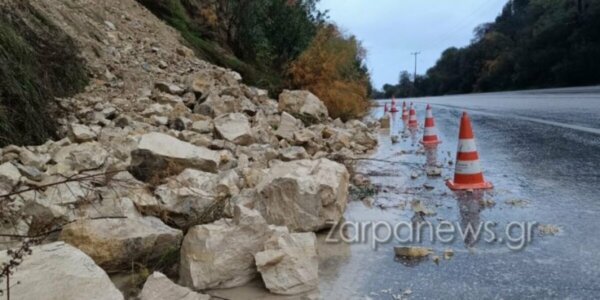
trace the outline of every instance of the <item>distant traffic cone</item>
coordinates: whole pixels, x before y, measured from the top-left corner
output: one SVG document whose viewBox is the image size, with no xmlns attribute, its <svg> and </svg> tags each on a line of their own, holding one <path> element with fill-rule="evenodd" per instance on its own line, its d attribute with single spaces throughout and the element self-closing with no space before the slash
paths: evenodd
<svg viewBox="0 0 600 300">
<path fill-rule="evenodd" d="M 394 113 L 398 111 L 397 107 L 396 106 L 396 102 L 394 96 L 392 96 L 392 102 L 390 110 L 390 112 Z"/>
<path fill-rule="evenodd" d="M 414 108 L 412 103 L 411 102 L 409 113 L 409 118 L 408 127 L 410 128 L 414 128 L 418 127 L 418 125 L 416 117 L 416 112 Z"/>
<path fill-rule="evenodd" d="M 488 189 L 494 187 L 491 183 L 484 180 L 479 158 L 471 125 L 470 120 L 466 112 L 463 112 L 460 123 L 459 140 L 457 154 L 457 158 L 455 170 L 454 180 L 448 180 L 445 184 L 452 190 L 483 189 Z"/>
<path fill-rule="evenodd" d="M 434 119 L 433 117 L 432 110 L 428 103 L 426 110 L 426 115 L 424 129 L 424 133 L 421 143 L 426 147 L 430 147 L 435 146 L 441 142 L 437 136 Z"/>
<path fill-rule="evenodd" d="M 402 120 L 404 120 L 404 121 L 408 120 L 409 116 L 409 115 L 408 111 L 406 107 L 406 103 L 407 102 L 403 101 L 402 110 Z"/>
<path fill-rule="evenodd" d="M 387 113 L 389 111 L 388 106 L 387 102 L 386 104 L 385 102 L 384 109 L 384 113 Z"/>
</svg>

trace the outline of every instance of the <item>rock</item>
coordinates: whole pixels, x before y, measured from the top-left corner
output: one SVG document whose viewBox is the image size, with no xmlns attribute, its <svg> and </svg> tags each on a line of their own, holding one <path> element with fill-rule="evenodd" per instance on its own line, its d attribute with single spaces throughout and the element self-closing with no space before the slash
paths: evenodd
<svg viewBox="0 0 600 300">
<path fill-rule="evenodd" d="M 19 171 L 19 169 L 9 162 L 0 165 L 0 190 L 4 191 L 9 192 L 20 182 L 21 174 Z"/>
<path fill-rule="evenodd" d="M 259 212 L 238 205 L 234 209 L 234 219 L 223 219 L 211 224 L 194 226 L 190 228 L 184 239 L 181 250 L 181 258 L 179 274 L 181 283 L 195 290 L 200 290 L 212 288 L 229 288 L 243 285 L 253 279 L 257 274 L 254 255 L 263 250 L 265 241 L 270 235 L 269 227 Z"/>
<path fill-rule="evenodd" d="M 306 119 L 305 124 L 310 124 L 326 120 L 329 115 L 326 107 L 322 101 L 309 91 L 294 91 L 284 90 L 279 96 L 278 108 L 280 112 L 287 112 L 295 116 Z"/>
<path fill-rule="evenodd" d="M 449 260 L 454 254 L 454 253 L 453 249 L 449 248 L 446 248 L 443 253 L 443 256 L 445 260 Z"/>
<path fill-rule="evenodd" d="M 511 199 L 509 199 L 504 202 L 507 204 L 516 207 L 522 207 L 528 205 L 529 201 L 525 199 L 515 198 Z"/>
<path fill-rule="evenodd" d="M 24 258 L 11 277 L 11 282 L 18 283 L 11 286 L 11 298 L 27 300 L 50 299 L 78 299 L 101 300 L 114 300 L 125 299 L 120 291 L 115 287 L 106 273 L 94 263 L 92 259 L 79 250 L 63 242 L 56 242 L 44 245 L 32 247 L 32 254 Z M 0 265 L 10 260 L 3 250 L 0 254 Z"/>
<path fill-rule="evenodd" d="M 216 83 L 215 79 L 213 75 L 206 72 L 196 74 L 192 75 L 188 80 L 189 84 L 189 89 L 193 92 L 199 97 L 205 97 L 209 94 L 213 87 Z"/>
<path fill-rule="evenodd" d="M 159 92 L 156 96 L 155 98 L 158 103 L 170 105 L 176 105 L 178 104 L 183 103 L 183 99 L 179 96 L 171 94 L 165 93 L 161 93 Z"/>
<path fill-rule="evenodd" d="M 410 246 L 410 247 L 395 246 L 394 249 L 395 255 L 398 256 L 407 258 L 412 259 L 425 257 L 431 254 L 432 253 L 432 249 L 431 248 L 419 247 L 414 247 Z"/>
<path fill-rule="evenodd" d="M 281 115 L 279 124 L 274 134 L 279 137 L 290 141 L 294 141 L 294 134 L 297 132 L 303 127 L 302 122 L 286 112 L 283 112 Z"/>
<path fill-rule="evenodd" d="M 116 28 L 114 24 L 112 22 L 105 20 L 104 23 L 109 30 L 114 31 L 116 30 Z"/>
<path fill-rule="evenodd" d="M 270 239 L 265 242 L 265 250 L 255 255 L 256 265 L 267 288 L 271 293 L 289 295 L 307 292 L 316 289 L 319 283 L 318 276 L 318 261 L 316 247 L 316 235 L 313 233 L 298 233 L 276 232 Z"/>
<path fill-rule="evenodd" d="M 538 230 L 539 235 L 543 236 L 546 235 L 555 235 L 561 232 L 560 227 L 557 226 L 552 224 L 539 224 L 536 226 L 537 232 Z"/>
<path fill-rule="evenodd" d="M 76 247 L 88 255 L 100 266 L 109 273 L 120 271 L 130 270 L 132 262 L 137 262 L 146 264 L 157 260 L 177 251 L 182 238 L 182 232 L 167 226 L 158 219 L 153 217 L 139 218 L 99 219 L 83 219 L 67 225 L 61 231 L 59 239 Z"/>
<path fill-rule="evenodd" d="M 37 168 L 29 166 L 25 166 L 20 164 L 16 164 L 16 166 L 22 175 L 26 177 L 28 179 L 35 181 L 42 181 L 45 175 L 45 174 L 38 170 Z"/>
<path fill-rule="evenodd" d="M 333 222 L 339 221 L 343 214 L 347 203 L 349 179 L 349 174 L 345 166 L 327 159 L 317 160 L 300 160 L 289 162 L 278 163 L 271 167 L 258 185 L 257 190 L 262 197 L 259 209 L 269 224 L 284 225 L 293 231 L 317 231 L 331 226 Z"/>
<path fill-rule="evenodd" d="M 174 95 L 183 95 L 186 91 L 180 87 L 176 85 L 165 82 L 156 82 L 155 84 L 155 88 L 162 92 L 168 93 Z"/>
<path fill-rule="evenodd" d="M 361 200 L 363 204 L 367 207 L 371 208 L 373 205 L 375 201 L 376 200 L 372 197 L 368 196 Z"/>
<path fill-rule="evenodd" d="M 34 167 L 41 170 L 45 170 L 46 166 L 45 165 L 51 160 L 51 156 L 47 154 L 37 154 L 30 151 L 26 149 L 20 150 L 19 159 L 23 165 L 28 166 Z"/>
<path fill-rule="evenodd" d="M 392 144 L 395 144 L 399 142 L 399 136 L 397 135 L 393 135 L 392 134 L 391 139 Z"/>
<path fill-rule="evenodd" d="M 214 128 L 212 121 L 208 120 L 200 120 L 202 121 L 197 121 L 192 123 L 191 130 L 199 133 L 204 134 L 212 133 Z"/>
<path fill-rule="evenodd" d="M 97 137 L 97 133 L 93 131 L 90 127 L 84 125 L 78 124 L 71 124 L 69 127 L 69 137 L 73 142 L 80 143 L 91 141 L 96 139 Z"/>
<path fill-rule="evenodd" d="M 428 176 L 434 177 L 437 176 L 441 176 L 442 172 L 442 169 L 438 167 L 434 166 L 427 166 L 425 170 L 426 170 L 427 177 Z"/>
<path fill-rule="evenodd" d="M 248 145 L 252 143 L 253 139 L 250 124 L 247 117 L 240 113 L 231 113 L 224 115 L 220 116 L 214 119 L 214 125 L 216 130 L 224 139 L 239 145 Z"/>
<path fill-rule="evenodd" d="M 154 115 L 152 115 L 150 119 L 151 119 L 152 123 L 153 124 L 157 126 L 165 126 L 167 125 L 169 121 L 168 117 L 164 116 Z"/>
<path fill-rule="evenodd" d="M 220 96 L 213 93 L 210 93 L 204 102 L 197 104 L 194 108 L 194 112 L 200 114 L 212 117 L 216 117 L 225 114 L 229 113 L 242 112 L 249 112 L 251 116 L 253 114 L 251 113 L 256 111 L 256 106 L 248 99 L 244 97 L 240 99 L 229 95 L 224 95 Z"/>
<path fill-rule="evenodd" d="M 354 174 L 353 181 L 354 185 L 358 186 L 359 187 L 366 187 L 371 185 L 371 182 L 369 178 L 368 177 L 361 174 L 356 174 L 355 176 Z"/>
<path fill-rule="evenodd" d="M 162 174 L 169 173 L 167 176 L 179 173 L 174 170 L 164 169 L 169 167 L 182 170 L 184 168 L 192 168 L 208 172 L 217 173 L 220 161 L 220 153 L 203 147 L 195 146 L 165 134 L 154 132 L 146 134 L 141 137 L 135 150 L 131 152 L 132 160 L 129 170 L 134 176 L 140 180 L 145 181 L 149 180 L 157 174 Z"/>
<path fill-rule="evenodd" d="M 380 123 L 380 128 L 385 129 L 389 129 L 390 127 L 390 116 L 389 114 L 385 114 L 382 118 L 381 117 L 379 121 Z"/>
<path fill-rule="evenodd" d="M 81 144 L 72 144 L 61 148 L 52 156 L 52 160 L 57 164 L 52 167 L 51 174 L 60 174 L 66 176 L 72 175 L 81 171 L 96 170 L 103 166 L 107 159 L 109 154 L 102 146 L 99 142 L 88 142 Z"/>
<path fill-rule="evenodd" d="M 157 187 L 154 192 L 158 200 L 147 203 L 137 203 L 137 205 L 143 212 L 163 218 L 166 223 L 181 228 L 187 228 L 194 225 L 208 223 L 220 218 L 220 216 L 205 215 L 206 211 L 217 202 L 230 196 L 230 189 L 225 186 L 219 186 L 220 176 L 215 174 L 192 169 L 185 169 L 182 173 L 175 177 L 169 178 L 166 183 Z M 211 218 L 202 220 L 203 216 Z"/>
<path fill-rule="evenodd" d="M 312 130 L 308 129 L 301 129 L 303 130 L 295 131 L 293 134 L 293 138 L 296 144 L 301 145 L 303 145 L 308 143 L 316 139 L 317 137 L 316 135 Z"/>
<path fill-rule="evenodd" d="M 490 198 L 483 198 L 482 200 L 481 198 L 479 202 L 482 207 L 487 208 L 495 206 L 496 204 L 495 200 Z"/>
<path fill-rule="evenodd" d="M 427 216 L 435 215 L 436 213 L 435 211 L 423 205 L 421 201 L 419 200 L 414 200 L 412 201 L 411 202 L 411 206 L 412 210 L 416 213 L 420 213 Z"/>
<path fill-rule="evenodd" d="M 417 179 L 419 177 L 419 173 L 415 171 L 412 171 L 410 177 L 411 175 L 411 179 Z"/>
<path fill-rule="evenodd" d="M 140 300 L 211 300 L 210 296 L 205 294 L 197 293 L 188 288 L 175 284 L 163 274 L 159 272 L 153 272 L 147 279 L 140 294 Z"/>
<path fill-rule="evenodd" d="M 297 160 L 306 159 L 310 158 L 308 154 L 305 149 L 305 148 L 298 146 L 292 146 L 294 147 L 289 147 L 284 149 L 280 151 L 280 155 L 279 158 L 283 161 L 290 161 Z"/>
</svg>

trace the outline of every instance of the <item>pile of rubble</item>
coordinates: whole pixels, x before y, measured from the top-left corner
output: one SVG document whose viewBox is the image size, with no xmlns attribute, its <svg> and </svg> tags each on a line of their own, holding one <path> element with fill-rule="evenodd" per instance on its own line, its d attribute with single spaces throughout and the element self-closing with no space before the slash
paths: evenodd
<svg viewBox="0 0 600 300">
<path fill-rule="evenodd" d="M 130 270 L 132 263 L 151 263 L 173 253 L 180 253 L 178 286 L 161 273 L 154 273 L 148 279 L 140 295 L 141 299 L 209 299 L 200 291 L 244 285 L 259 274 L 271 293 L 295 295 L 318 287 L 318 270 L 315 232 L 326 228 L 342 217 L 346 206 L 350 176 L 345 166 L 329 159 L 334 155 L 352 156 L 366 153 L 376 147 L 375 124 L 365 124 L 356 120 L 345 122 L 330 119 L 327 109 L 317 97 L 306 91 L 284 91 L 276 102 L 266 91 L 244 85 L 239 74 L 209 64 L 195 57 L 192 51 L 181 44 L 177 33 L 163 24 L 133 0 L 89 2 L 82 6 L 67 6 L 54 0 L 43 0 L 35 4 L 77 41 L 94 77 L 86 91 L 71 98 L 58 101 L 69 117 L 60 120 L 63 139 L 36 146 L 9 146 L 0 150 L 1 233 L 8 236 L 0 237 L 0 249 L 18 246 L 22 236 L 38 235 L 54 231 L 16 268 L 12 280 L 21 282 L 10 290 L 14 298 L 39 299 L 117 299 L 122 297 L 106 275 Z M 62 15 L 73 16 L 67 21 L 58 21 Z M 1 254 L 0 263 L 8 261 L 9 256 Z"/>
</svg>

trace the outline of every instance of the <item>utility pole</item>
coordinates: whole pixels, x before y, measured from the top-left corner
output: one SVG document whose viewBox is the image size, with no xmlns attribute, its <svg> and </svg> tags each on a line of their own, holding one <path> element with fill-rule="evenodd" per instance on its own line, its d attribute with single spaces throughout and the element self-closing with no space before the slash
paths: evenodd
<svg viewBox="0 0 600 300">
<path fill-rule="evenodd" d="M 416 82 L 417 63 L 417 57 L 421 52 L 419 51 L 417 52 L 413 52 L 410 54 L 415 56 L 414 71 L 413 78 L 413 82 Z"/>
</svg>

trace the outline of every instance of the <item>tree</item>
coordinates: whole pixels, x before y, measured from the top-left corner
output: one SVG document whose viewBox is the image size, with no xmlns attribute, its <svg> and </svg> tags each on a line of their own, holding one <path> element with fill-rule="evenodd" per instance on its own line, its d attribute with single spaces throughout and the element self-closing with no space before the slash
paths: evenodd
<svg viewBox="0 0 600 300">
<path fill-rule="evenodd" d="M 334 118 L 340 117 L 345 120 L 363 115 L 368 107 L 368 97 L 370 81 L 368 71 L 364 63 L 366 52 L 357 39 L 353 36 L 344 36 L 334 24 L 322 24 L 310 45 L 291 65 L 289 75 L 293 88 L 308 89 L 320 98 L 327 105 L 330 115 Z"/>
</svg>

